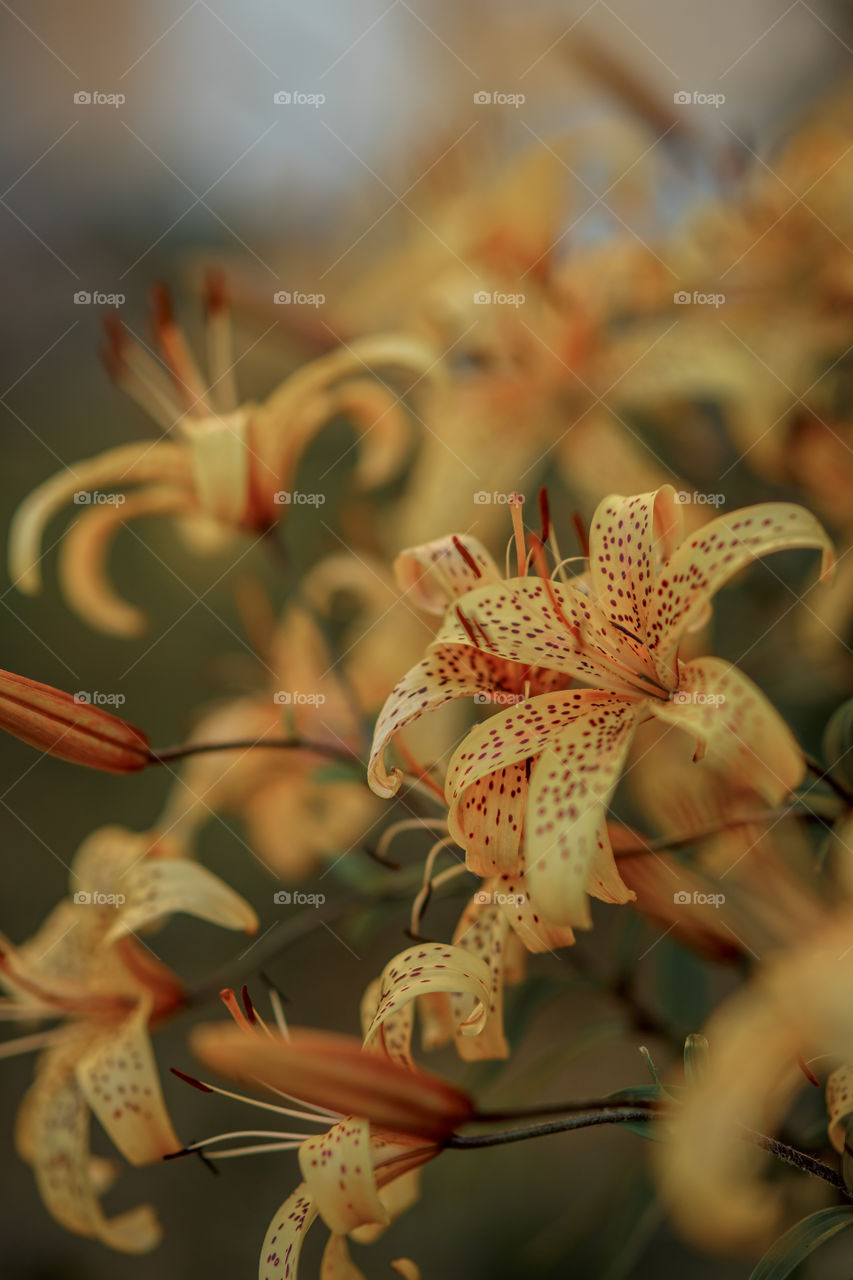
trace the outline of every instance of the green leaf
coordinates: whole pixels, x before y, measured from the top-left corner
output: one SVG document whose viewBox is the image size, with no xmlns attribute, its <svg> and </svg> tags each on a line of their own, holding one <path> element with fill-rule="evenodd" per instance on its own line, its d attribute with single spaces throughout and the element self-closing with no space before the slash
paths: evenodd
<svg viewBox="0 0 853 1280">
<path fill-rule="evenodd" d="M 752 1273 L 749 1280 L 784 1280 L 808 1257 L 819 1247 L 847 1228 L 853 1226 L 853 1206 L 838 1206 L 821 1210 L 800 1221 L 771 1246 Z"/>
</svg>

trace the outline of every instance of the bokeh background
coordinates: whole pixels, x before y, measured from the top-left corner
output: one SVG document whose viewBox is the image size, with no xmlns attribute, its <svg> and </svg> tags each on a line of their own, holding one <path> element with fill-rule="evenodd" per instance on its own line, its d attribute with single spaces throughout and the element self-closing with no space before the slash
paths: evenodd
<svg viewBox="0 0 853 1280">
<path fill-rule="evenodd" d="M 440 139 L 482 129 L 485 146 L 523 144 L 523 129 L 509 106 L 487 121 L 472 96 L 486 87 L 525 93 L 539 133 L 579 127 L 616 109 L 583 75 L 583 56 L 572 55 L 579 36 L 606 50 L 651 96 L 666 104 L 679 87 L 726 95 L 725 109 L 699 108 L 656 206 L 662 226 L 705 198 L 709 181 L 707 157 L 729 143 L 728 128 L 759 152 L 783 136 L 800 109 L 853 70 L 853 22 L 846 4 L 668 0 L 524 4 L 406 0 L 99 3 L 11 0 L 0 5 L 3 50 L 0 352 L 3 464 L 0 470 L 1 539 L 15 504 L 31 487 L 63 464 L 151 431 L 142 414 L 113 387 L 97 361 L 103 307 L 74 302 L 78 292 L 123 295 L 118 314 L 135 333 L 147 335 L 147 294 L 154 279 L 171 282 L 191 336 L 200 336 L 197 266 L 207 258 L 227 261 L 242 291 L 239 381 L 246 392 L 260 396 L 291 369 L 301 353 L 290 322 L 271 302 L 276 290 L 321 291 L 332 305 L 411 217 L 408 196 Z M 370 1275 L 388 1274 L 387 1259 L 413 1255 L 427 1277 L 581 1276 L 741 1280 L 749 1264 L 700 1259 L 671 1235 L 651 1199 L 643 1173 L 646 1145 L 626 1132 L 592 1132 L 443 1160 L 426 1171 L 424 1200 L 362 1262 Z M 3 666 L 66 688 L 122 694 L 125 714 L 161 745 L 182 740 L 197 707 L 218 692 L 235 653 L 249 661 L 231 593 L 240 566 L 198 564 L 161 529 L 144 527 L 118 546 L 113 564 L 123 590 L 150 611 L 151 629 L 140 641 L 105 641 L 68 612 L 53 589 L 56 556 L 46 556 L 47 592 L 30 601 L 2 581 Z M 43 1211 L 31 1176 L 12 1150 L 13 1116 L 32 1064 L 18 1059 L 0 1063 L 0 1272 L 5 1280 L 169 1280 L 250 1276 L 267 1221 L 296 1181 L 295 1160 L 288 1155 L 227 1163 L 218 1179 L 194 1161 L 125 1173 L 107 1202 L 111 1211 L 150 1199 L 166 1226 L 164 1246 L 147 1258 L 123 1258 L 62 1232 Z M 113 821 L 144 830 L 160 806 L 168 779 L 158 774 L 112 779 L 41 758 L 7 737 L 0 740 L 0 927 L 16 941 L 27 937 L 66 888 L 69 856 L 92 827 Z M 645 1037 L 562 959 L 547 956 L 536 970 L 542 981 L 565 986 L 565 996 L 533 1018 L 521 1069 L 535 1070 L 552 1096 L 595 1095 L 643 1080 L 636 1047 Z M 356 933 L 319 930 L 268 966 L 288 997 L 293 1021 L 356 1029 L 357 998 L 402 939 L 400 919 L 388 917 Z M 259 907 L 264 932 L 277 921 L 272 882 L 229 822 L 219 821 L 205 834 L 205 860 Z M 195 983 L 246 950 L 239 939 L 183 919 L 158 936 L 158 950 Z M 188 1140 L 248 1123 L 246 1113 L 217 1106 L 167 1075 L 164 1085 L 180 1134 Z M 336 548 L 332 535 L 307 520 L 289 534 L 294 561 Z M 182 1020 L 161 1034 L 158 1060 L 192 1070 Z M 823 1252 L 808 1276 L 846 1280 L 851 1269 L 840 1244 Z M 576 1058 L 548 1069 L 548 1045 L 572 1031 L 581 1036 Z M 575 235 L 581 245 L 607 235 L 607 222 L 592 202 Z M 274 104 L 276 91 L 325 94 L 323 106 Z M 80 92 L 124 96 L 119 105 L 74 102 Z M 277 591 L 276 576 L 257 550 L 249 563 Z M 652 980 L 657 953 L 637 965 L 640 982 Z M 314 1273 L 317 1240 L 308 1248 L 305 1274 Z M 439 906 L 433 928 L 452 925 Z M 215 1005 L 192 1016 L 219 1016 Z"/>
</svg>

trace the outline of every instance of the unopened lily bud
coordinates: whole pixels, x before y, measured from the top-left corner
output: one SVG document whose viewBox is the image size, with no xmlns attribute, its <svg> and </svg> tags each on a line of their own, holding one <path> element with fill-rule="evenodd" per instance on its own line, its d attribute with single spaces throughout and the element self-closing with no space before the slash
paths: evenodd
<svg viewBox="0 0 853 1280">
<path fill-rule="evenodd" d="M 150 761 L 150 744 L 145 734 L 120 718 L 81 698 L 53 687 L 7 671 L 0 671 L 0 728 L 39 750 L 66 761 L 113 773 L 130 773 L 144 768 Z"/>
</svg>

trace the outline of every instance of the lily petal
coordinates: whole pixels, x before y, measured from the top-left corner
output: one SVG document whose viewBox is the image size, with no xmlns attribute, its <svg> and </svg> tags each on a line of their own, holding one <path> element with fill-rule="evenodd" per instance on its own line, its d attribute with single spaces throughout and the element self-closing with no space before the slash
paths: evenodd
<svg viewBox="0 0 853 1280">
<path fill-rule="evenodd" d="M 470 995 L 472 999 L 455 1026 L 460 1035 L 475 1036 L 482 1033 L 486 1026 L 491 998 L 491 975 L 488 965 L 479 957 L 468 954 L 462 947 L 435 943 L 424 943 L 405 950 L 391 960 L 382 972 L 379 996 L 376 1011 L 365 1036 L 365 1043 L 369 1045 L 384 1022 L 406 1004 L 421 996 L 437 992 Z"/>
<path fill-rule="evenodd" d="M 116 1146 L 131 1164 L 140 1165 L 154 1162 L 182 1146 L 174 1132 L 163 1099 L 148 1030 L 151 1002 L 145 999 L 123 1023 L 97 1033 L 76 1063 L 76 1078 L 82 1094 Z"/>
<path fill-rule="evenodd" d="M 452 807 L 449 816 L 449 833 L 466 851 L 466 864 L 471 871 L 485 878 L 495 874 L 512 873 L 518 866 L 528 783 L 527 760 L 494 771 L 468 786 L 462 794 L 458 804 Z"/>
<path fill-rule="evenodd" d="M 593 594 L 610 620 L 639 636 L 646 633 L 648 613 L 653 606 L 657 573 L 660 563 L 671 556 L 679 542 L 683 526 L 683 514 L 672 485 L 665 485 L 654 492 L 627 498 L 614 495 L 603 500 L 596 509 L 591 522 L 589 542 L 590 579 Z"/>
<path fill-rule="evenodd" d="M 96 1239 L 118 1251 L 137 1254 L 147 1252 L 159 1243 L 162 1233 L 152 1206 L 144 1205 L 111 1219 L 104 1218 L 91 1177 L 89 1146 L 89 1108 L 75 1078 L 76 1059 L 81 1049 L 77 1042 L 46 1053 L 40 1060 L 35 1081 L 26 1095 L 16 1131 L 16 1146 L 23 1159 L 33 1167 L 41 1196 L 53 1217 L 63 1226 L 76 1234 Z"/>
<path fill-rule="evenodd" d="M 804 757 L 786 723 L 765 696 L 739 669 L 713 657 L 706 657 L 687 664 L 680 664 L 679 689 L 669 702 L 649 700 L 648 709 L 658 718 L 687 732 L 706 747 L 708 761 L 736 779 L 739 785 L 750 787 L 771 803 L 777 803 L 800 783 L 806 770 Z"/>
<path fill-rule="evenodd" d="M 120 489 L 146 483 L 174 483 L 190 489 L 192 481 L 187 453 L 181 445 L 168 441 L 154 443 L 146 442 L 124 445 L 69 467 L 45 481 L 28 495 L 13 515 L 9 532 L 9 567 L 11 580 L 24 594 L 37 595 L 42 587 L 40 563 L 42 535 L 50 519 L 73 499 L 76 493 L 88 493 L 93 490 Z"/>
<path fill-rule="evenodd" d="M 307 1231 L 316 1219 L 318 1211 L 308 1191 L 306 1184 L 302 1183 L 283 1203 L 275 1213 L 268 1227 L 261 1251 L 259 1267 L 259 1280 L 296 1280 L 300 1255 Z"/>
<path fill-rule="evenodd" d="M 131 521 L 151 515 L 187 513 L 194 506 L 194 500 L 188 490 L 175 486 L 153 485 L 137 493 L 127 496 L 123 502 L 86 507 L 82 515 L 70 525 L 60 546 L 58 572 L 61 589 L 71 608 L 90 625 L 108 634 L 125 637 L 137 636 L 145 629 L 146 618 L 144 613 L 118 596 L 110 583 L 106 567 L 106 557 L 113 539 L 121 527 Z"/>
<path fill-rule="evenodd" d="M 404 551 L 396 559 L 393 567 L 396 580 L 400 588 L 418 608 L 430 613 L 442 615 L 451 604 L 476 587 L 499 582 L 501 578 L 500 571 L 491 556 L 478 539 L 467 535 L 445 537 Z"/>
<path fill-rule="evenodd" d="M 475 894 L 466 906 L 454 932 L 452 944 L 485 961 L 490 977 L 490 993 L 485 1022 L 482 1031 L 475 1037 L 456 1033 L 456 1046 L 461 1058 L 466 1061 L 501 1059 L 509 1057 L 509 1046 L 503 1031 L 503 992 L 505 980 L 506 950 L 510 928 L 507 917 L 499 904 L 483 902 L 483 894 Z M 472 993 L 454 993 L 450 996 L 455 1027 L 462 1028 L 475 1012 L 476 996 Z"/>
<path fill-rule="evenodd" d="M 786 503 L 765 503 L 739 509 L 717 517 L 681 544 L 662 568 L 657 581 L 655 607 L 649 610 L 648 643 L 658 672 L 664 680 L 672 674 L 679 642 L 684 633 L 706 610 L 710 600 L 730 578 L 753 560 L 777 551 L 796 548 L 814 548 L 822 552 L 821 574 L 824 578 L 833 564 L 833 550 L 829 537 L 817 519 L 802 507 Z"/>
<path fill-rule="evenodd" d="M 491 691 L 499 681 L 504 665 L 500 659 L 463 644 L 454 645 L 446 644 L 434 647 L 424 659 L 401 679 L 387 699 L 377 719 L 368 771 L 368 780 L 371 788 L 378 796 L 391 797 L 398 790 L 402 780 L 402 772 L 398 769 L 387 770 L 384 761 L 384 753 L 395 735 L 426 712 L 434 709 L 453 699 L 470 697 L 482 691 Z"/>
<path fill-rule="evenodd" d="M 366 1224 L 387 1223 L 389 1218 L 377 1192 L 372 1153 L 369 1120 L 350 1116 L 322 1134 L 308 1140 L 299 1147 L 299 1163 L 303 1177 L 320 1215 L 333 1233 L 343 1235 L 354 1228 Z"/>
<path fill-rule="evenodd" d="M 251 934 L 257 931 L 258 920 L 254 911 L 244 899 L 204 866 L 184 859 L 144 858 L 117 883 L 128 901 L 117 911 L 117 918 L 105 937 L 105 945 L 175 913 L 183 912 L 233 930 L 241 930 Z"/>
<path fill-rule="evenodd" d="M 364 1274 L 353 1262 L 350 1256 L 346 1236 L 342 1234 L 331 1234 L 322 1255 L 320 1271 L 320 1280 L 365 1280 Z"/>
</svg>

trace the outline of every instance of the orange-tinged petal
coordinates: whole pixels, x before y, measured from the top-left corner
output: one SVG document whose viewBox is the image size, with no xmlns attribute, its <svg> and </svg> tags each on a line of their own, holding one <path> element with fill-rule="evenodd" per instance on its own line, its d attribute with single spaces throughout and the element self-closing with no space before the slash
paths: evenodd
<svg viewBox="0 0 853 1280">
<path fill-rule="evenodd" d="M 115 922 L 106 934 L 105 945 L 177 912 L 190 914 L 225 928 L 253 933 L 258 929 L 257 915 L 246 901 L 219 878 L 200 864 L 183 859 L 149 858 L 141 860 L 117 882 L 117 890 L 125 895 L 127 901 L 119 906 Z"/>
<path fill-rule="evenodd" d="M 822 575 L 827 573 L 833 561 L 832 545 L 826 532 L 814 516 L 802 507 L 786 503 L 764 503 L 740 509 L 718 516 L 681 544 L 662 568 L 656 586 L 656 604 L 649 612 L 648 643 L 658 672 L 664 680 L 672 674 L 679 643 L 684 633 L 707 609 L 709 601 L 730 578 L 753 560 L 777 551 L 795 548 L 814 548 L 822 552 Z"/>
<path fill-rule="evenodd" d="M 92 1181 L 89 1147 L 89 1108 L 75 1078 L 75 1068 L 81 1045 L 76 1041 L 44 1054 L 38 1065 L 36 1079 L 27 1094 L 20 1114 L 16 1145 L 23 1159 L 33 1167 L 40 1193 L 48 1210 L 61 1225 L 76 1234 L 97 1239 L 109 1247 L 127 1253 L 146 1253 L 158 1244 L 162 1234 L 152 1206 L 141 1206 L 111 1219 L 104 1218 Z"/>
<path fill-rule="evenodd" d="M 498 895 L 498 900 L 512 928 L 526 949 L 532 953 L 557 950 L 561 947 L 574 945 L 575 937 L 571 928 L 563 925 L 554 925 L 542 915 L 531 899 L 526 874 L 526 855 L 523 849 L 516 874 L 506 874 L 490 883 L 491 891 Z"/>
<path fill-rule="evenodd" d="M 364 1040 L 368 1045 L 378 1033 L 383 1023 L 406 1004 L 421 996 L 438 992 L 466 995 L 472 997 L 456 1024 L 457 1034 L 472 1036 L 482 1033 L 486 1025 L 491 995 L 491 976 L 488 965 L 481 959 L 456 946 L 436 943 L 425 943 L 409 948 L 395 956 L 383 970 L 377 1008 Z"/>
<path fill-rule="evenodd" d="M 306 1141 L 299 1147 L 299 1165 L 306 1184 L 321 1217 L 333 1233 L 343 1235 L 354 1228 L 365 1224 L 386 1223 L 390 1220 L 377 1192 L 373 1163 L 369 1120 L 357 1117 L 348 1117 L 324 1133 Z"/>
<path fill-rule="evenodd" d="M 401 1258 L 391 1262 L 392 1269 L 405 1280 L 421 1280 L 421 1270 L 411 1259 Z"/>
<path fill-rule="evenodd" d="M 125 637 L 137 636 L 145 629 L 146 619 L 144 613 L 118 596 L 109 581 L 106 558 L 113 539 L 124 525 L 134 520 L 151 515 L 177 514 L 192 509 L 193 501 L 191 490 L 175 486 L 154 485 L 125 497 L 123 502 L 83 507 L 83 513 L 68 528 L 59 550 L 58 576 L 62 591 L 71 608 L 90 625 L 108 634 Z"/>
<path fill-rule="evenodd" d="M 765 696 L 739 669 L 713 657 L 705 657 L 679 667 L 679 690 L 666 703 L 650 699 L 649 710 L 660 719 L 685 731 L 706 748 L 708 762 L 736 779 L 739 786 L 752 788 L 769 802 L 777 803 L 803 779 L 806 767 L 803 755 L 785 722 Z"/>
<path fill-rule="evenodd" d="M 382 1023 L 376 1037 L 364 1047 L 368 1050 L 386 1054 L 392 1060 L 410 1068 L 415 1069 L 410 1050 L 414 1019 L 414 1004 L 409 1002 L 399 1008 Z M 377 1010 L 382 992 L 381 978 L 372 981 L 366 989 L 361 1002 L 360 1017 L 363 1035 L 366 1036 Z"/>
<path fill-rule="evenodd" d="M 553 736 L 533 769 L 529 790 L 526 829 L 529 893 L 542 914 L 553 923 L 583 928 L 592 926 L 586 894 L 594 888 L 605 900 L 628 901 L 633 896 L 618 876 L 606 832 L 605 809 L 620 777 L 638 717 L 644 713 L 646 705 L 613 698 L 605 705 L 590 704 L 585 715 L 572 717 L 572 721 Z"/>
<path fill-rule="evenodd" d="M 479 540 L 468 535 L 454 535 L 408 549 L 396 557 L 393 568 L 396 580 L 400 588 L 418 608 L 433 614 L 444 614 L 447 608 L 472 588 L 500 581 L 501 576 L 495 562 Z"/>
<path fill-rule="evenodd" d="M 194 418 L 189 415 L 181 420 L 179 429 L 189 445 L 195 491 L 202 510 L 217 521 L 236 526 L 247 516 L 250 496 L 250 428 L 254 405 L 247 405 L 221 417 Z"/>
<path fill-rule="evenodd" d="M 450 826 L 451 834 L 466 849 L 466 864 L 471 871 L 482 877 L 514 872 L 518 866 L 528 783 L 527 760 L 494 771 L 467 787 L 453 810 Z"/>
<path fill-rule="evenodd" d="M 306 1233 L 317 1217 L 317 1209 L 307 1189 L 306 1184 L 302 1183 L 277 1210 L 270 1223 L 261 1250 L 258 1276 L 260 1280 L 296 1280 L 300 1255 Z"/>
<path fill-rule="evenodd" d="M 503 992 L 505 980 L 506 952 L 510 928 L 506 915 L 499 904 L 484 901 L 483 892 L 474 895 L 465 908 L 453 935 L 454 945 L 483 960 L 490 974 L 490 989 L 485 1022 L 479 1034 L 473 1036 L 456 1033 L 456 1046 L 461 1058 L 467 1061 L 501 1059 L 509 1056 L 509 1047 L 503 1029 Z M 472 1015 L 477 998 L 471 991 L 451 994 L 451 1006 L 456 1027 L 461 1028 Z"/>
<path fill-rule="evenodd" d="M 591 521 L 589 539 L 590 580 L 592 592 L 609 619 L 640 637 L 645 635 L 649 611 L 654 604 L 655 582 L 659 565 L 671 555 L 678 543 L 683 524 L 683 512 L 672 486 L 665 485 L 654 492 L 627 498 L 614 495 L 603 500 L 597 508 Z"/>
<path fill-rule="evenodd" d="M 292 1030 L 289 1040 L 249 1039 L 236 1027 L 224 1023 L 193 1028 L 190 1044 L 201 1060 L 216 1071 L 253 1086 L 260 1080 L 308 1103 L 337 1113 L 361 1115 L 389 1131 L 441 1140 L 471 1116 L 474 1104 L 463 1091 L 435 1075 L 403 1067 L 382 1056 L 364 1051 L 358 1040 L 338 1034 L 299 1029 Z"/>
<path fill-rule="evenodd" d="M 147 1027 L 152 1003 L 145 999 L 124 1021 L 95 1033 L 76 1064 L 76 1078 L 82 1094 L 116 1146 L 130 1163 L 137 1165 L 151 1163 L 180 1148 L 165 1107 Z"/>
<path fill-rule="evenodd" d="M 365 1280 L 364 1273 L 353 1263 L 348 1248 L 346 1236 L 341 1234 L 331 1234 L 322 1256 L 320 1271 L 320 1280 Z"/>
<path fill-rule="evenodd" d="M 29 494 L 14 513 L 9 530 L 9 566 L 11 580 L 23 593 L 37 595 L 42 588 L 41 565 L 41 544 L 43 532 L 50 519 L 79 493 L 87 495 L 93 490 L 102 491 L 150 483 L 174 483 L 191 487 L 190 464 L 186 449 L 182 445 L 167 441 L 153 442 L 145 441 L 121 446 L 67 468 L 45 481 Z"/>
<path fill-rule="evenodd" d="M 149 741 L 143 732 L 116 716 L 85 700 L 82 695 L 73 695 L 53 687 L 10 672 L 0 671 L 0 728 L 38 749 L 66 761 L 113 773 L 128 773 L 144 768 L 151 762 Z"/>
<path fill-rule="evenodd" d="M 426 712 L 434 709 L 455 698 L 471 697 L 480 692 L 490 692 L 500 685 L 505 666 L 502 660 L 464 644 L 435 646 L 424 660 L 406 674 L 390 694 L 376 721 L 368 773 L 369 786 L 378 796 L 389 797 L 398 790 L 402 777 L 399 769 L 386 770 L 384 753 L 395 735 Z"/>
</svg>

